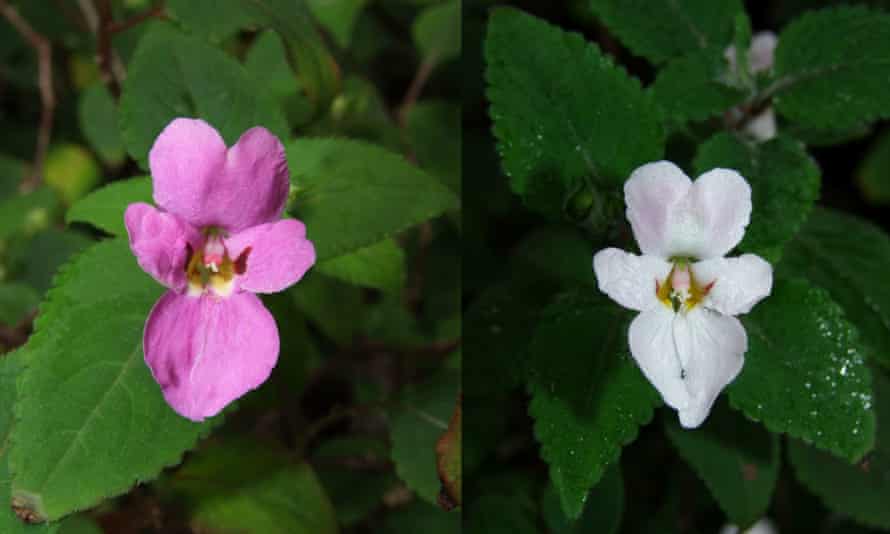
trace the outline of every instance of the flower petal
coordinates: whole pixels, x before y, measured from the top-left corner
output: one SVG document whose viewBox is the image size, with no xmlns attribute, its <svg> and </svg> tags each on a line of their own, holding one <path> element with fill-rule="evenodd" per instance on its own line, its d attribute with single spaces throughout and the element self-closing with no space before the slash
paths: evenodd
<svg viewBox="0 0 890 534">
<path fill-rule="evenodd" d="M 627 207 L 626 215 L 632 227 L 633 232 L 643 254 L 666 258 L 670 256 L 668 249 L 671 215 L 675 208 L 687 195 L 692 185 L 691 179 L 678 167 L 669 161 L 659 161 L 641 166 L 634 171 L 625 184 L 624 190 Z"/>
<path fill-rule="evenodd" d="M 312 242 L 306 239 L 306 230 L 303 223 L 294 219 L 285 219 L 277 222 L 253 227 L 229 237 L 225 241 L 229 256 L 236 259 L 245 254 L 246 270 L 238 279 L 239 287 L 252 292 L 267 293 L 278 292 L 299 281 L 316 260 L 315 250 Z"/>
<path fill-rule="evenodd" d="M 288 170 L 284 148 L 277 138 L 264 128 L 256 127 L 245 132 L 233 147 L 227 150 L 224 141 L 217 131 L 203 120 L 179 118 L 171 122 L 157 138 L 149 154 L 149 161 L 153 180 L 154 198 L 159 206 L 182 217 L 196 227 L 217 226 L 234 233 L 255 225 L 271 222 L 279 218 L 286 202 L 289 187 Z"/>
<path fill-rule="evenodd" d="M 755 304 L 770 294 L 773 280 L 773 268 L 767 261 L 754 254 L 745 254 L 735 258 L 715 258 L 698 262 L 691 266 L 697 282 L 703 286 L 712 285 L 703 304 L 707 307 L 727 315 L 747 314 Z"/>
<path fill-rule="evenodd" d="M 743 326 L 735 317 L 724 315 L 699 306 L 684 314 L 677 314 L 673 329 L 673 337 L 684 371 L 684 380 L 689 400 L 688 405 L 678 410 L 681 425 L 687 428 L 695 428 L 702 424 L 707 417 L 715 400 L 719 394 L 741 371 L 747 346 L 747 336 Z"/>
<path fill-rule="evenodd" d="M 748 123 L 745 127 L 745 132 L 749 134 L 754 140 L 762 142 L 767 141 L 775 137 L 777 133 L 777 129 L 775 113 L 772 107 L 769 107 L 751 120 Z"/>
<path fill-rule="evenodd" d="M 671 270 L 671 264 L 661 258 L 647 255 L 637 256 L 616 248 L 607 248 L 594 254 L 593 265 L 598 283 L 599 289 L 622 306 L 633 310 L 644 311 L 658 306 L 660 303 L 656 295 L 657 284 L 664 282 Z"/>
<path fill-rule="evenodd" d="M 683 379 L 681 363 L 675 347 L 673 329 L 675 313 L 662 305 L 639 314 L 631 323 L 628 336 L 631 353 L 645 376 L 660 393 L 666 404 L 677 410 L 685 409 L 690 401 Z"/>
<path fill-rule="evenodd" d="M 168 404 L 179 414 L 196 422 L 217 414 L 229 403 L 262 384 L 269 376 L 276 363 L 279 350 L 279 335 L 274 319 L 256 295 L 248 293 L 234 294 L 226 299 L 211 296 L 193 297 L 167 292 L 155 305 L 146 323 L 143 343 L 146 362 L 159 385 Z"/>
<path fill-rule="evenodd" d="M 748 60 L 751 70 L 754 74 L 770 70 L 774 62 L 774 52 L 778 43 L 778 38 L 776 34 L 768 31 L 755 33 L 751 41 Z"/>
<path fill-rule="evenodd" d="M 191 244 L 194 248 L 199 242 L 199 236 L 193 228 L 173 215 L 160 211 L 146 203 L 135 203 L 128 206 L 124 215 L 124 221 L 128 232 L 130 246 L 140 266 L 160 283 L 176 291 L 182 291 L 187 283 L 185 272 L 188 255 L 187 245 Z"/>
</svg>

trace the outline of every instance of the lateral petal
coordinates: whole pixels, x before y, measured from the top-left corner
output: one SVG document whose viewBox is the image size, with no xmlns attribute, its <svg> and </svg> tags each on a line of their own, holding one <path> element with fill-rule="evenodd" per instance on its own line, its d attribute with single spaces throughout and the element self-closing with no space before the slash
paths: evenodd
<svg viewBox="0 0 890 534">
<path fill-rule="evenodd" d="M 124 220 L 128 233 L 130 246 L 141 268 L 163 285 L 180 293 L 187 284 L 185 269 L 188 258 L 188 244 L 194 248 L 199 242 L 199 236 L 193 228 L 172 214 L 163 212 L 145 203 L 135 203 L 128 206 L 124 215 Z"/>
<path fill-rule="evenodd" d="M 225 239 L 226 246 L 231 258 L 235 260 L 243 255 L 245 271 L 238 279 L 239 287 L 252 292 L 271 293 L 280 291 L 299 281 L 310 267 L 315 263 L 316 257 L 313 243 L 307 239 L 305 225 L 300 221 L 293 219 L 285 219 L 277 222 L 255 226 Z"/>
<path fill-rule="evenodd" d="M 715 258 L 697 262 L 691 266 L 697 282 L 701 285 L 711 287 L 703 302 L 704 306 L 727 315 L 737 315 L 747 313 L 761 300 L 770 294 L 773 280 L 773 268 L 767 261 L 754 254 L 746 254 L 733 258 Z"/>
<path fill-rule="evenodd" d="M 616 248 L 607 248 L 594 254 L 593 264 L 599 289 L 622 306 L 633 310 L 644 311 L 660 305 L 656 294 L 657 284 L 664 282 L 671 270 L 671 264 L 657 256 L 638 256 Z"/>
</svg>

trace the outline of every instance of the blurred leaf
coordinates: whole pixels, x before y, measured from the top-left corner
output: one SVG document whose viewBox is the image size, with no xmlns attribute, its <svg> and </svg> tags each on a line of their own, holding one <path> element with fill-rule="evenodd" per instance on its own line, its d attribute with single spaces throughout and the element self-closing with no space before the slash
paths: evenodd
<svg viewBox="0 0 890 534">
<path fill-rule="evenodd" d="M 97 185 L 101 178 L 101 169 L 91 153 L 80 145 L 70 144 L 62 144 L 50 148 L 46 157 L 44 173 L 44 182 L 57 193 L 63 202 L 69 205 L 82 197 Z"/>
<path fill-rule="evenodd" d="M 178 463 L 184 453 L 221 418 L 198 425 L 175 414 L 166 403 L 143 358 L 142 337 L 145 318 L 164 289 L 138 267 L 125 240 L 115 239 L 99 243 L 67 265 L 55 279 L 55 286 L 40 309 L 34 332 L 24 349 L 28 361 L 20 379 L 9 464 L 12 473 L 13 502 L 42 519 L 54 520 L 79 509 L 87 508 L 130 489 L 135 481 L 151 481 L 164 467 Z"/>
<path fill-rule="evenodd" d="M 272 444 L 257 444 L 255 440 L 230 439 L 212 444 L 196 453 L 168 482 L 171 490 L 186 502 L 190 517 L 190 525 L 195 531 L 234 532 L 249 534 L 335 534 L 339 531 L 333 507 L 309 463 L 299 463 L 290 459 L 287 451 L 278 449 Z"/>
<path fill-rule="evenodd" d="M 427 174 L 412 166 L 401 157 L 368 143 L 341 139 L 299 139 L 287 144 L 287 159 L 294 163 L 291 169 L 293 184 L 302 190 L 297 196 L 294 212 L 306 224 L 308 237 L 315 243 L 319 261 L 324 260 L 363 248 L 458 206 L 458 200 L 449 190 Z"/>
<path fill-rule="evenodd" d="M 445 101 L 425 101 L 413 106 L 408 114 L 407 121 L 409 136 L 419 165 L 437 177 L 457 194 L 461 194 L 461 110 L 459 105 Z"/>
<path fill-rule="evenodd" d="M 731 43 L 735 16 L 744 11 L 740 0 L 687 0 L 680 2 L 669 0 L 589 0 L 590 7 L 600 20 L 633 52 L 655 63 L 660 63 L 688 52 L 707 47 L 724 48 Z"/>
<path fill-rule="evenodd" d="M 2 202 L 12 196 L 17 194 L 19 185 L 24 179 L 28 170 L 28 165 L 25 161 L 12 157 L 6 155 L 0 154 L 0 206 L 3 206 Z"/>
<path fill-rule="evenodd" d="M 154 23 L 142 39 L 130 65 L 120 104 L 121 128 L 128 151 L 143 168 L 147 168 L 147 154 L 156 137 L 171 120 L 177 117 L 196 117 L 204 119 L 218 130 L 228 145 L 233 145 L 245 130 L 260 124 L 282 139 L 287 137 L 288 127 L 279 107 L 268 93 L 259 86 L 242 65 L 221 51 L 193 37 L 186 36 L 164 23 Z"/>
<path fill-rule="evenodd" d="M 205 39 L 217 44 L 224 41 L 238 32 L 242 28 L 255 25 L 255 18 L 248 3 L 242 0 L 166 0 L 166 12 L 188 30 Z"/>
<path fill-rule="evenodd" d="M 462 499 L 462 435 L 461 398 L 456 403 L 446 431 L 440 437 L 436 444 L 437 469 L 442 486 L 440 493 L 439 504 L 446 508 L 443 504 L 460 506 Z"/>
<path fill-rule="evenodd" d="M 91 146 L 105 163 L 113 166 L 117 166 L 123 163 L 126 157 L 126 152 L 119 128 L 117 105 L 103 83 L 95 83 L 80 92 L 78 107 L 78 115 L 81 130 Z"/>
<path fill-rule="evenodd" d="M 587 498 L 582 515 L 574 521 L 566 517 L 561 507 L 559 492 L 553 484 L 549 484 L 545 490 L 541 499 L 541 512 L 551 534 L 583 534 L 593 532 L 600 534 L 613 534 L 618 531 L 621 521 L 624 504 L 624 485 L 620 470 L 618 465 L 614 465 L 606 471 L 599 483 L 594 486 Z"/>
<path fill-rule="evenodd" d="M 361 323 L 364 310 L 360 290 L 337 280 L 326 276 L 315 270 L 311 270 L 304 278 L 288 290 L 299 310 L 326 335 L 340 345 L 349 345 Z"/>
<path fill-rule="evenodd" d="M 400 399 L 399 405 L 391 414 L 392 459 L 399 477 L 423 499 L 433 504 L 437 503 L 440 489 L 440 482 L 437 471 L 436 443 L 446 430 L 457 400 L 461 374 L 453 371 L 443 370 L 431 380 L 408 389 Z"/>
<path fill-rule="evenodd" d="M 484 495 L 471 501 L 469 510 L 466 515 L 465 533 L 470 534 L 540 534 L 536 524 L 537 520 L 535 507 L 532 502 L 518 501 L 513 497 L 502 495 Z"/>
<path fill-rule="evenodd" d="M 277 99 L 291 125 L 302 126 L 311 118 L 312 111 L 311 106 L 302 90 L 301 84 L 288 63 L 287 53 L 281 38 L 277 33 L 271 30 L 265 30 L 259 34 L 247 53 L 244 65 L 253 80 Z"/>
<path fill-rule="evenodd" d="M 150 177 L 138 177 L 110 183 L 106 186 L 92 192 L 74 203 L 67 211 L 65 217 L 66 223 L 80 222 L 89 224 L 114 236 L 126 236 L 127 232 L 124 222 L 124 213 L 130 204 L 140 202 L 154 204 L 152 196 L 152 185 Z"/>
<path fill-rule="evenodd" d="M 530 349 L 529 390 L 532 396 L 529 412 L 535 420 L 534 430 L 541 447 L 541 456 L 550 466 L 550 479 L 558 491 L 564 512 L 571 520 L 580 517 L 590 489 L 598 483 L 608 466 L 616 462 L 624 446 L 635 439 L 639 428 L 650 420 L 654 410 L 661 402 L 660 396 L 646 380 L 627 352 L 626 329 L 628 313 L 587 289 L 564 293 L 546 309 L 535 330 Z"/>
<path fill-rule="evenodd" d="M 63 264 L 75 255 L 91 245 L 93 241 L 81 233 L 69 230 L 62 230 L 51 228 L 37 233 L 18 248 L 13 259 L 14 265 L 13 269 L 18 280 L 28 284 L 40 294 L 44 293 L 52 286 L 53 277 Z"/>
<path fill-rule="evenodd" d="M 886 81 L 890 74 L 890 14 L 857 6 L 843 6 L 809 12 L 796 19 L 782 31 L 775 54 L 775 81 L 771 87 L 776 107 L 781 114 L 795 122 L 826 130 L 846 130 L 874 120 L 890 116 L 890 94 L 886 90 Z"/>
<path fill-rule="evenodd" d="M 315 268 L 321 273 L 354 285 L 379 289 L 385 292 L 396 294 L 401 292 L 405 279 L 405 263 L 404 252 L 393 239 L 389 238 L 380 242 L 347 254 L 331 258 L 318 264 Z"/>
<path fill-rule="evenodd" d="M 887 505 L 890 500 L 890 433 L 890 384 L 884 373 L 874 373 L 875 399 L 878 433 L 875 450 L 860 463 L 852 465 L 796 440 L 789 440 L 789 458 L 796 474 L 803 484 L 819 497 L 829 509 L 841 515 L 848 516 L 865 525 L 885 529 L 890 528 L 890 509 Z"/>
<path fill-rule="evenodd" d="M 308 136 L 327 137 L 348 137 L 372 142 L 394 151 L 402 150 L 402 133 L 391 116 L 386 103 L 377 87 L 370 80 L 357 76 L 347 76 L 343 81 L 342 90 L 332 101 L 327 113 L 309 125 L 306 132 Z"/>
<path fill-rule="evenodd" d="M 331 500 L 336 511 L 337 521 L 342 525 L 348 527 L 360 522 L 366 518 L 377 509 L 383 505 L 383 495 L 398 484 L 398 480 L 392 472 L 376 470 L 352 470 L 343 468 L 321 467 L 318 472 L 319 477 Z"/>
<path fill-rule="evenodd" d="M 460 54 L 461 48 L 461 5 L 459 0 L 446 0 L 441 3 L 425 8 L 415 19 L 412 29 L 413 38 L 424 62 L 428 64 L 437 64 L 457 58 Z"/>
<path fill-rule="evenodd" d="M 387 513 L 383 526 L 380 530 L 380 534 L 457 534 L 461 532 L 461 515 L 457 511 L 447 512 L 420 501 L 416 501 Z"/>
<path fill-rule="evenodd" d="M 872 349 L 868 355 L 885 366 L 890 366 L 890 285 L 886 284 L 887 266 L 890 262 L 890 239 L 885 232 L 873 224 L 854 216 L 823 208 L 816 208 L 795 239 L 787 246 L 783 260 L 778 266 L 779 273 L 805 277 L 829 292 L 833 300 L 840 304 L 848 318 L 855 324 L 863 339 Z"/>
<path fill-rule="evenodd" d="M 700 429 L 691 430 L 681 428 L 675 417 L 667 418 L 665 428 L 666 434 L 680 455 L 704 482 L 730 521 L 744 530 L 750 528 L 756 521 L 765 516 L 771 500 L 778 476 L 781 455 L 779 437 L 766 431 L 761 425 L 753 423 L 737 412 L 730 410 L 725 403 L 718 401 L 705 423 Z"/>
<path fill-rule="evenodd" d="M 30 193 L 12 196 L 0 201 L 0 239 L 7 239 L 21 232 L 26 233 L 32 233 L 48 226 L 52 213 L 57 205 L 56 195 L 48 188 L 42 187 Z"/>
<path fill-rule="evenodd" d="M 527 235 L 514 249 L 514 258 L 536 269 L 564 285 L 583 285 L 596 287 L 597 283 L 592 266 L 594 247 L 576 228 L 565 226 L 542 226 Z"/>
<path fill-rule="evenodd" d="M 325 29 L 332 34 L 338 45 L 344 49 L 349 47 L 354 27 L 357 19 L 369 0 L 307 0 L 307 4 L 313 15 Z"/>
<path fill-rule="evenodd" d="M 739 246 L 740 250 L 757 254 L 775 263 L 781 258 L 783 248 L 799 230 L 808 217 L 819 194 L 821 180 L 819 167 L 801 144 L 795 140 L 782 136 L 764 143 L 750 144 L 728 133 L 719 133 L 700 146 L 694 165 L 697 172 L 702 173 L 718 167 L 735 169 L 747 180 L 752 189 L 753 211 L 743 239 Z"/>
<path fill-rule="evenodd" d="M 0 282 L 0 325 L 14 326 L 20 323 L 31 311 L 35 310 L 40 300 L 40 295 L 31 287 L 27 285 L 19 283 L 4 283 Z"/>
<path fill-rule="evenodd" d="M 890 130 L 884 130 L 871 145 L 865 157 L 859 164 L 856 175 L 856 179 L 865 198 L 872 204 L 885 205 L 890 204 Z"/>
<path fill-rule="evenodd" d="M 842 311 L 826 291 L 800 279 L 776 282 L 769 298 L 757 305 L 744 321 L 749 343 L 744 366 L 739 376 L 727 389 L 731 404 L 753 420 L 762 422 L 771 432 L 784 432 L 851 461 L 857 461 L 874 446 L 875 419 L 872 404 L 871 374 L 865 362 L 865 350 L 859 340 L 857 330 L 845 318 Z"/>
<path fill-rule="evenodd" d="M 660 159 L 664 147 L 659 111 L 633 78 L 579 34 L 566 32 L 541 20 L 510 8 L 498 8 L 492 12 L 486 44 L 488 96 L 493 127 L 505 172 L 509 176 L 513 191 L 522 196 L 528 205 L 554 218 L 562 218 L 562 207 L 569 196 L 583 186 L 617 189 L 633 169 L 646 162 Z"/>
</svg>

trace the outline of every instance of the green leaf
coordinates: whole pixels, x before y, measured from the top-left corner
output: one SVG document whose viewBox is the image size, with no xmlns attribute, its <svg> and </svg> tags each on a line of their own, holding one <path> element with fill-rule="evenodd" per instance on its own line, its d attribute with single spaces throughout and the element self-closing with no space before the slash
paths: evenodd
<svg viewBox="0 0 890 534">
<path fill-rule="evenodd" d="M 364 309 L 360 290 L 316 271 L 312 269 L 304 278 L 288 290 L 298 309 L 326 335 L 340 345 L 350 344 L 361 323 Z"/>
<path fill-rule="evenodd" d="M 34 333 L 25 346 L 28 364 L 19 381 L 19 396 L 16 406 L 17 423 L 13 431 L 9 465 L 14 474 L 12 481 L 13 502 L 42 520 L 54 520 L 79 509 L 88 508 L 109 497 L 126 492 L 136 483 L 152 480 L 164 467 L 178 463 L 182 455 L 220 419 L 216 418 L 200 425 L 178 416 L 166 403 L 141 354 L 144 321 L 163 288 L 140 270 L 123 238 L 100 242 L 66 266 L 56 278 L 54 286 L 40 310 Z"/>
<path fill-rule="evenodd" d="M 659 112 L 648 95 L 641 90 L 639 82 L 628 75 L 579 34 L 567 32 L 515 9 L 499 8 L 492 12 L 485 47 L 490 112 L 504 169 L 509 177 L 513 191 L 522 196 L 531 207 L 557 218 L 561 217 L 561 208 L 570 195 L 585 185 L 618 189 L 633 169 L 644 163 L 660 159 L 663 149 L 663 134 Z"/>
<path fill-rule="evenodd" d="M 256 22 L 248 3 L 241 0 L 168 0 L 166 4 L 166 10 L 170 17 L 178 22 L 189 31 L 213 43 L 220 43 L 234 35 L 242 28 L 252 25 Z"/>
<path fill-rule="evenodd" d="M 274 30 L 265 30 L 259 34 L 247 53 L 245 58 L 244 65 L 253 80 L 277 99 L 292 126 L 301 126 L 310 120 L 313 112 L 311 104 L 302 90 L 302 85 L 288 63 L 287 51 L 280 36 Z"/>
<path fill-rule="evenodd" d="M 80 95 L 78 106 L 78 114 L 81 130 L 92 148 L 97 152 L 102 160 L 109 165 L 116 166 L 124 163 L 126 152 L 118 124 L 118 113 L 117 106 L 104 84 L 96 83 L 86 88 Z"/>
<path fill-rule="evenodd" d="M 461 187 L 461 108 L 456 104 L 445 101 L 424 101 L 412 107 L 407 117 L 408 131 L 418 164 L 445 183 L 451 190 L 460 195 Z"/>
<path fill-rule="evenodd" d="M 231 438 L 211 445 L 197 453 L 166 482 L 178 498 L 186 501 L 192 528 L 197 531 L 229 532 L 233 531 L 251 534 L 334 534 L 339 532 L 333 507 L 310 465 L 291 461 L 286 450 L 280 450 L 271 444 L 258 445 L 255 440 Z"/>
<path fill-rule="evenodd" d="M 279 107 L 268 93 L 259 88 L 243 66 L 220 50 L 211 46 L 196 38 L 183 35 L 168 24 L 154 23 L 142 38 L 130 64 L 120 103 L 121 127 L 127 151 L 146 169 L 148 151 L 163 128 L 175 117 L 197 117 L 205 120 L 218 130 L 228 145 L 234 144 L 244 131 L 260 124 L 282 139 L 287 137 L 288 127 Z"/>
<path fill-rule="evenodd" d="M 51 215 L 58 203 L 57 197 L 50 188 L 42 187 L 30 193 L 19 195 L 14 195 L 0 201 L 0 239 L 7 239 L 19 233 L 30 234 L 48 226 Z"/>
<path fill-rule="evenodd" d="M 58 534 L 104 534 L 104 532 L 97 522 L 85 514 L 81 514 L 68 518 L 59 525 Z"/>
<path fill-rule="evenodd" d="M 844 130 L 878 119 L 890 117 L 890 94 L 886 90 L 886 81 L 890 74 L 890 14 L 857 6 L 844 6 L 806 13 L 787 26 L 781 34 L 775 54 L 775 82 L 766 92 L 775 94 L 774 101 L 779 113 L 796 122 L 825 130 Z"/>
<path fill-rule="evenodd" d="M 760 255 L 772 262 L 778 261 L 785 246 L 799 230 L 808 217 L 819 194 L 820 184 L 820 169 L 801 144 L 795 140 L 782 136 L 760 144 L 750 144 L 728 133 L 719 133 L 700 146 L 694 165 L 697 173 L 702 173 L 717 167 L 736 169 L 751 184 L 753 211 L 744 238 L 739 245 L 740 250 Z"/>
<path fill-rule="evenodd" d="M 871 145 L 868 152 L 860 163 L 856 173 L 856 177 L 859 187 L 869 203 L 881 205 L 890 204 L 890 130 L 884 130 Z"/>
<path fill-rule="evenodd" d="M 575 228 L 567 226 L 542 226 L 528 234 L 516 247 L 513 254 L 516 259 L 537 269 L 565 285 L 584 285 L 596 287 L 597 283 L 592 266 L 592 259 L 595 247 Z"/>
<path fill-rule="evenodd" d="M 392 294 L 398 294 L 404 285 L 405 277 L 405 261 L 404 252 L 393 239 L 388 238 L 380 242 L 347 254 L 335 257 L 319 263 L 316 267 L 318 271 L 328 276 L 359 286 L 379 289 Z"/>
<path fill-rule="evenodd" d="M 441 3 L 426 8 L 418 15 L 413 24 L 412 31 L 414 41 L 421 54 L 424 62 L 428 64 L 437 64 L 457 58 L 460 54 L 461 48 L 461 4 L 459 0 L 447 0 Z"/>
<path fill-rule="evenodd" d="M 19 324 L 28 314 L 35 309 L 40 300 L 40 295 L 31 287 L 27 285 L 15 282 L 9 283 L 4 283 L 0 282 L 0 325 L 14 326 Z"/>
<path fill-rule="evenodd" d="M 694 50 L 711 47 L 724 48 L 731 44 L 735 16 L 745 10 L 739 0 L 685 0 L 681 2 L 674 0 L 588 0 L 590 8 L 621 41 L 633 52 L 655 63 L 659 63 Z"/>
<path fill-rule="evenodd" d="M 607 468 L 617 460 L 623 446 L 635 439 L 639 428 L 651 419 L 654 408 L 661 403 L 660 396 L 646 380 L 628 354 L 626 333 L 628 314 L 616 305 L 603 299 L 588 289 L 563 294 L 547 308 L 534 333 L 530 349 L 529 389 L 532 395 L 529 411 L 535 421 L 534 430 L 541 447 L 541 455 L 550 467 L 550 479 L 558 490 L 564 513 L 571 519 L 580 518 L 589 490 L 600 480 Z"/>
<path fill-rule="evenodd" d="M 60 230 L 56 228 L 49 228 L 38 233 L 24 243 L 22 247 L 16 250 L 13 271 L 18 281 L 26 283 L 42 294 L 50 288 L 53 277 L 58 269 L 74 255 L 90 246 L 94 241 L 81 233 L 69 230 Z"/>
<path fill-rule="evenodd" d="M 748 350 L 742 372 L 728 390 L 730 403 L 755 421 L 762 421 L 770 431 L 787 433 L 852 461 L 861 458 L 874 444 L 875 418 L 872 406 L 871 374 L 865 362 L 865 351 L 858 338 L 858 333 L 826 291 L 800 279 L 776 282 L 769 297 L 754 308 L 744 321 L 748 337 Z"/>
<path fill-rule="evenodd" d="M 766 514 L 777 480 L 780 461 L 780 443 L 777 435 L 769 433 L 760 425 L 753 423 L 737 412 L 731 410 L 722 402 L 718 402 L 701 429 L 691 430 L 681 428 L 676 418 L 668 418 L 665 428 L 666 434 L 680 455 L 694 470 L 707 486 L 730 521 L 745 530 Z"/>
<path fill-rule="evenodd" d="M 583 534 L 593 532 L 600 534 L 612 534 L 618 531 L 621 521 L 624 504 L 624 484 L 618 464 L 608 469 L 599 483 L 593 488 L 588 496 L 582 515 L 575 522 L 565 516 L 561 507 L 559 494 L 556 488 L 551 484 L 545 489 L 541 501 L 542 516 L 551 534 Z"/>
<path fill-rule="evenodd" d="M 380 530 L 381 534 L 456 534 L 461 532 L 461 514 L 457 512 L 446 512 L 421 501 L 414 501 L 406 506 L 390 511 L 387 515 Z"/>
<path fill-rule="evenodd" d="M 398 406 L 391 415 L 392 460 L 395 464 L 396 472 L 403 481 L 423 499 L 433 504 L 437 503 L 440 487 L 440 482 L 437 470 L 436 443 L 446 431 L 457 400 L 461 377 L 457 371 L 443 370 L 431 380 L 411 388 L 402 397 Z"/>
<path fill-rule="evenodd" d="M 87 195 L 76 202 L 67 210 L 65 217 L 66 223 L 80 222 L 89 224 L 114 236 L 126 236 L 127 232 L 124 222 L 124 212 L 130 204 L 138 202 L 153 204 L 152 193 L 152 186 L 150 177 L 138 177 L 114 182 Z"/>
<path fill-rule="evenodd" d="M 659 73 L 650 89 L 654 100 L 661 108 L 665 117 L 674 129 L 693 121 L 699 121 L 720 115 L 741 102 L 745 96 L 745 92 L 734 84 L 729 71 L 729 64 L 725 58 L 722 49 L 696 50 L 684 56 L 671 60 Z"/>
<path fill-rule="evenodd" d="M 872 349 L 868 355 L 886 366 L 890 366 L 890 287 L 887 283 L 887 266 L 890 262 L 890 238 L 878 227 L 857 217 L 828 209 L 817 208 L 794 240 L 788 245 L 782 262 L 778 265 L 779 273 L 805 277 L 829 292 L 833 300 L 840 304 L 846 315 L 857 327 L 863 339 Z"/>
<path fill-rule="evenodd" d="M 323 27 L 331 33 L 338 45 L 342 48 L 348 48 L 357 19 L 369 0 L 307 0 L 307 4 L 313 15 Z"/>
<path fill-rule="evenodd" d="M 799 480 L 822 500 L 827 508 L 839 514 L 850 517 L 863 524 L 883 529 L 890 529 L 890 508 L 886 505 L 890 499 L 890 478 L 886 477 L 890 469 L 890 384 L 884 373 L 875 373 L 874 377 L 878 432 L 875 450 L 860 463 L 852 465 L 793 439 L 789 445 L 789 457 Z"/>
<path fill-rule="evenodd" d="M 323 466 L 318 469 L 318 474 L 336 510 L 337 518 L 341 525 L 349 526 L 361 521 L 381 506 L 385 493 L 400 484 L 392 471 L 382 470 L 378 467 L 387 463 L 390 455 L 388 444 L 379 439 L 353 435 L 349 437 L 333 439 L 322 443 L 312 452 L 312 464 Z M 353 468 L 358 462 L 367 469 Z"/>
<path fill-rule="evenodd" d="M 408 163 L 403 158 L 371 144 L 343 139 L 299 139 L 287 144 L 287 155 L 291 165 L 292 180 L 298 191 L 293 210 L 298 218 L 306 224 L 308 236 L 315 244 L 319 262 L 363 248 L 458 206 L 458 201 L 454 194 L 436 180 Z"/>
</svg>

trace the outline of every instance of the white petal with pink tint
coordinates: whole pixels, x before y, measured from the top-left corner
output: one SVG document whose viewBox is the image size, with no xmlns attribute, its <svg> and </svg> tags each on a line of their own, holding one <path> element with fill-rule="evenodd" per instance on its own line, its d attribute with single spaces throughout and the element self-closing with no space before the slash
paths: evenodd
<svg viewBox="0 0 890 534">
<path fill-rule="evenodd" d="M 599 289 L 624 307 L 638 311 L 642 311 L 661 305 L 656 296 L 656 285 L 664 282 L 671 270 L 671 264 L 660 258 L 652 256 L 637 256 L 615 248 L 600 250 L 594 257 L 593 263 Z"/>
</svg>

